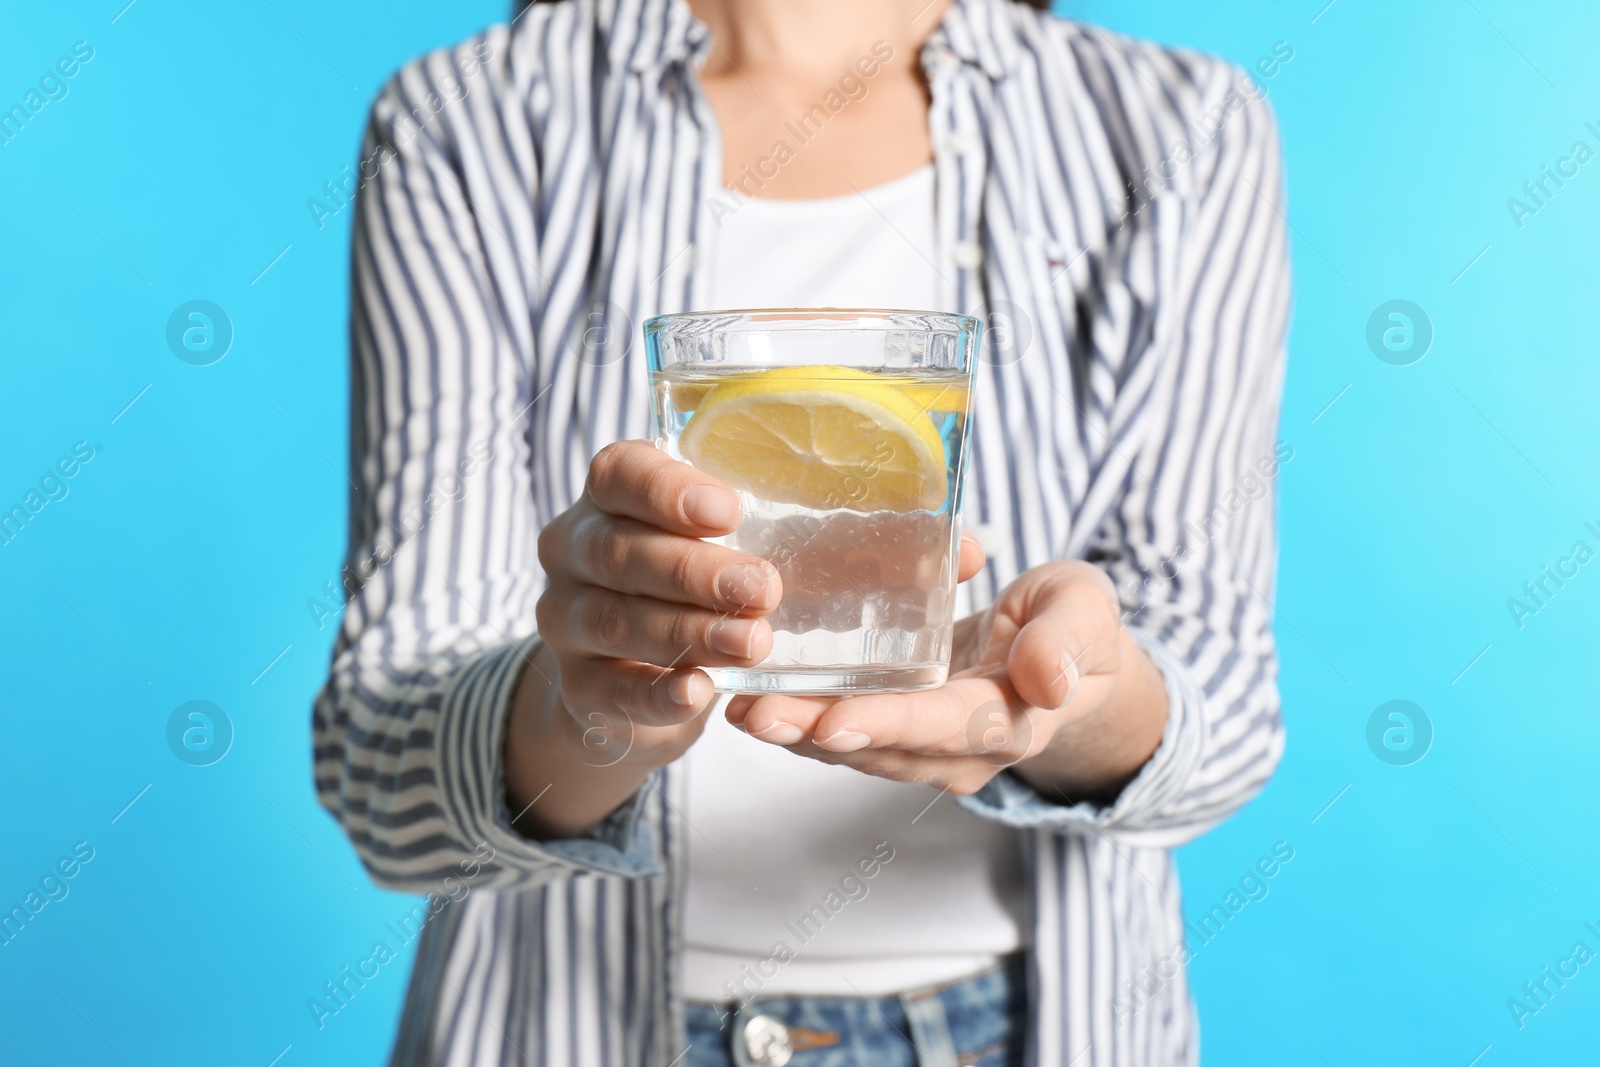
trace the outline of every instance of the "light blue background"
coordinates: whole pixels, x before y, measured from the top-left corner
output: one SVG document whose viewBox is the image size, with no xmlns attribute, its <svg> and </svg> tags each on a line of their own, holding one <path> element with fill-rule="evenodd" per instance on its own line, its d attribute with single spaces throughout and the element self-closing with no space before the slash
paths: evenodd
<svg viewBox="0 0 1600 1067">
<path fill-rule="evenodd" d="M 318 230 L 305 204 L 354 157 L 368 99 L 395 65 L 504 15 L 500 2 L 345 4 L 96 0 L 76 5 L 8 4 L 0 20 L 0 105 L 9 107 L 79 39 L 96 55 L 0 154 L 0 511 L 8 508 L 81 439 L 97 454 L 0 555 L 3 748 L 0 910 L 8 910 L 79 840 L 96 856 L 0 955 L 0 1008 L 8 1063 L 374 1065 L 385 1058 L 410 959 L 392 963 L 319 1032 L 305 1003 L 414 903 L 374 889 L 310 790 L 307 712 L 332 640 L 306 606 L 338 572 L 345 502 L 345 276 L 348 210 Z M 1275 781 L 1244 813 L 1181 854 L 1189 915 L 1206 912 L 1279 840 L 1296 856 L 1192 963 L 1209 1064 L 1550 1064 L 1592 1059 L 1600 1028 L 1600 963 L 1591 963 L 1519 1031 L 1505 1002 L 1581 938 L 1600 951 L 1600 854 L 1596 848 L 1600 561 L 1591 563 L 1519 630 L 1505 602 L 1600 524 L 1594 247 L 1600 228 L 1600 162 L 1591 163 L 1519 231 L 1505 202 L 1600 124 L 1599 12 L 1578 0 L 1522 5 L 1503 0 L 1170 3 L 1084 0 L 1064 13 L 1251 63 L 1287 41 L 1296 55 L 1266 86 L 1284 127 L 1299 292 L 1281 437 L 1296 449 L 1281 476 L 1282 570 L 1278 619 L 1289 749 Z M 203 369 L 176 360 L 163 341 L 168 314 L 193 297 L 225 306 L 237 333 L 228 357 Z M 214 767 L 186 767 L 165 746 L 167 716 L 191 698 L 218 702 L 234 722 L 233 750 Z M 1396 697 L 1420 704 L 1436 729 L 1431 752 L 1408 768 L 1380 763 L 1365 742 L 1372 709 Z M 1425 307 L 1437 336 L 1421 363 L 1390 367 L 1365 346 L 1367 316 L 1394 297 Z"/>
</svg>

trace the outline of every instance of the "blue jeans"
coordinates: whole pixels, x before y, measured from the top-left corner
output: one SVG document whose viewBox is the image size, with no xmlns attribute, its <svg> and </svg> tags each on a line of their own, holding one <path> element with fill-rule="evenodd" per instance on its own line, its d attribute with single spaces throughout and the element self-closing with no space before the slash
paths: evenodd
<svg viewBox="0 0 1600 1067">
<path fill-rule="evenodd" d="M 873 998 L 810 996 L 759 998 L 743 1003 L 687 1002 L 687 1037 L 690 1047 L 677 1067 L 998 1067 L 1021 1067 L 1028 1020 L 1024 955 L 1018 952 L 993 969 L 943 985 Z"/>
</svg>

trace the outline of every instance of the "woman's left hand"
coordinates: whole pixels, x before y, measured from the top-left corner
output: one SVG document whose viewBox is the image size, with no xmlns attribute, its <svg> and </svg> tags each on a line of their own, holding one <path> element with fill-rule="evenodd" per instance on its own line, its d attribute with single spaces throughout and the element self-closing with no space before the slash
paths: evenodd
<svg viewBox="0 0 1600 1067">
<path fill-rule="evenodd" d="M 734 697 L 726 710 L 729 721 L 753 736 L 806 756 L 897 781 L 925 783 L 956 794 L 972 794 L 1008 766 L 1042 791 L 1072 800 L 1112 798 L 1159 746 L 1167 715 L 1167 694 L 1159 671 L 1123 628 L 1113 585 L 1100 569 L 1083 561 L 1062 561 L 1034 567 L 1007 586 L 989 610 L 956 623 L 951 678 L 936 690 L 831 698 L 775 695 Z M 970 551 L 963 551 L 963 578 L 970 572 Z"/>
</svg>

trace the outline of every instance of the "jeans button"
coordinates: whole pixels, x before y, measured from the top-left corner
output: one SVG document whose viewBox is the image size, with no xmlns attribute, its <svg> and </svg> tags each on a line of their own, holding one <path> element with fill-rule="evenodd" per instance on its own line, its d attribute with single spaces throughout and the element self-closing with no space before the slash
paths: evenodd
<svg viewBox="0 0 1600 1067">
<path fill-rule="evenodd" d="M 743 1027 L 743 1039 L 746 1053 L 751 1061 L 761 1067 L 784 1067 L 792 1057 L 793 1051 L 786 1026 L 778 1020 L 770 1016 L 758 1014 L 750 1018 Z"/>
</svg>

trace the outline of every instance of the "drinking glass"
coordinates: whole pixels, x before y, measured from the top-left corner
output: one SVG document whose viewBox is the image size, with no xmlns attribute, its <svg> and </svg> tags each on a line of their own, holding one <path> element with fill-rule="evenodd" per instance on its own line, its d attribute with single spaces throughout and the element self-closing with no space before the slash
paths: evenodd
<svg viewBox="0 0 1600 1067">
<path fill-rule="evenodd" d="M 772 653 L 757 666 L 705 668 L 718 691 L 832 694 L 926 689 L 944 684 L 949 670 L 963 480 L 980 323 L 973 317 L 941 313 L 871 309 L 770 309 L 672 314 L 649 319 L 644 328 L 658 447 L 729 485 L 740 495 L 744 518 L 735 532 L 715 542 L 771 561 L 782 579 L 782 603 L 767 617 L 774 631 Z"/>
</svg>

